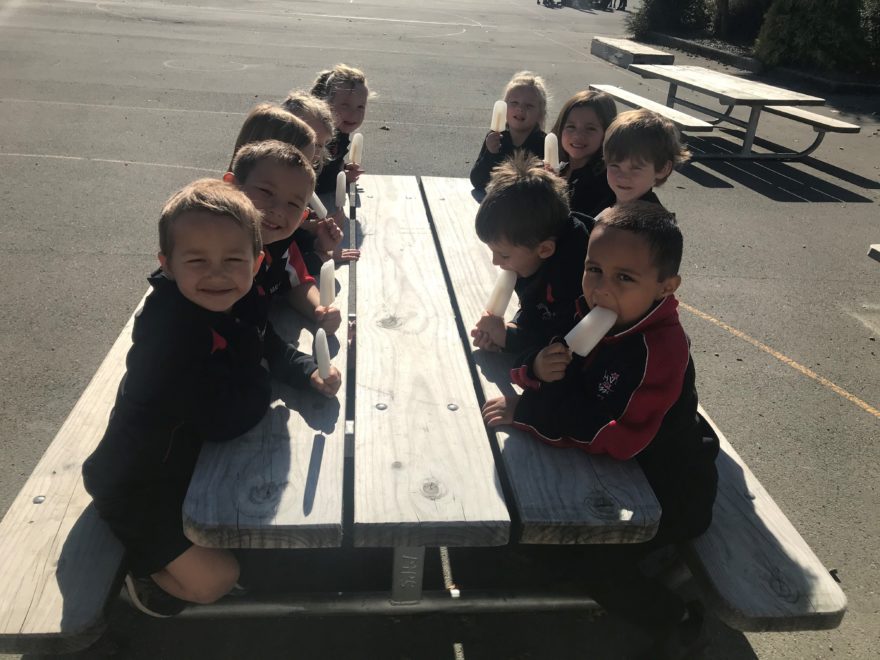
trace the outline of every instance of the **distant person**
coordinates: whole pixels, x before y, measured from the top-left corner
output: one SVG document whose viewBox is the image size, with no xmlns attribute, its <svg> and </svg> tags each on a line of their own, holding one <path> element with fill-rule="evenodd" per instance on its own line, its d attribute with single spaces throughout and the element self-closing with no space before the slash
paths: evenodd
<svg viewBox="0 0 880 660">
<path fill-rule="evenodd" d="M 470 173 L 470 180 L 474 188 L 483 191 L 489 182 L 492 170 L 517 151 L 522 149 L 529 156 L 543 158 L 545 133 L 543 129 L 546 116 L 548 93 L 543 78 L 529 71 L 520 71 L 514 75 L 504 88 L 503 99 L 507 104 L 506 129 L 502 131 L 489 131 Z"/>
<path fill-rule="evenodd" d="M 618 0 L 617 4 L 616 9 L 620 11 L 626 11 L 627 9 L 627 0 Z"/>
<path fill-rule="evenodd" d="M 660 204 L 660 200 L 653 191 L 667 180 L 673 169 L 685 164 L 690 158 L 690 152 L 682 143 L 680 132 L 671 121 L 654 112 L 642 109 L 624 112 L 618 115 L 606 132 L 603 147 L 604 158 L 606 163 L 608 184 L 614 193 L 617 203 L 639 200 Z"/>
<path fill-rule="evenodd" d="M 485 312 L 471 332 L 474 346 L 486 350 L 518 353 L 543 346 L 553 337 L 567 332 L 575 323 L 575 303 L 580 294 L 580 284 L 591 218 L 570 213 L 564 181 L 546 170 L 538 159 L 521 152 L 494 169 L 484 198 L 477 212 L 475 223 L 477 235 L 491 249 L 493 265 L 517 274 L 515 289 L 521 306 L 511 322 Z"/>
<path fill-rule="evenodd" d="M 650 551 L 701 535 L 710 525 L 717 484 L 717 441 L 704 441 L 698 416 L 694 366 L 687 337 L 679 321 L 675 293 L 681 281 L 678 271 L 682 254 L 682 237 L 673 215 L 659 205 L 643 202 L 619 204 L 602 214 L 591 233 L 583 274 L 580 304 L 583 315 L 600 305 L 617 313 L 617 323 L 586 358 L 573 354 L 560 338 L 532 352 L 512 374 L 525 393 L 487 401 L 482 412 L 488 426 L 513 425 L 555 448 L 573 448 L 618 459 L 638 462 L 663 509 L 656 538 L 641 544 L 579 546 L 574 550 L 573 573 L 602 606 L 647 629 L 655 637 L 650 658 L 685 657 L 698 645 L 703 621 L 699 604 L 688 604 L 661 583 L 642 574 L 637 562 Z"/>
<path fill-rule="evenodd" d="M 310 386 L 331 397 L 340 384 L 339 372 L 325 382 L 320 379 L 314 359 L 282 341 L 267 323 L 267 299 L 253 283 L 263 256 L 259 230 L 260 214 L 245 195 L 222 181 L 204 179 L 190 184 L 168 199 L 159 221 L 159 268 L 149 279 L 152 288 L 135 320 L 125 371 L 104 437 L 83 465 L 84 484 L 98 512 L 125 547 L 129 572 L 124 580 L 133 604 L 146 614 L 161 617 L 178 614 L 188 602 L 212 603 L 230 591 L 239 577 L 239 565 L 230 551 L 193 545 L 183 534 L 182 507 L 202 442 L 219 442 L 233 439 L 257 424 L 267 411 L 271 400 L 270 375 L 260 363 L 265 358 L 273 375 L 296 387 Z"/>
<path fill-rule="evenodd" d="M 602 146 L 606 130 L 617 115 L 617 109 L 613 98 L 606 93 L 593 91 L 581 91 L 569 99 L 561 109 L 553 129 L 560 141 L 559 148 L 561 167 L 559 174 L 567 183 L 570 197 L 569 201 L 571 210 L 593 217 L 614 203 L 614 194 L 608 183 Z"/>
</svg>

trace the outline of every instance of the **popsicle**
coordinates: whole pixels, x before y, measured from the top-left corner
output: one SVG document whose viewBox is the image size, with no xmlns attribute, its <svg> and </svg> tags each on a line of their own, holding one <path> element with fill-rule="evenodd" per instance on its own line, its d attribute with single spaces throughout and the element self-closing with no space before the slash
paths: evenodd
<svg viewBox="0 0 880 660">
<path fill-rule="evenodd" d="M 336 181 L 335 203 L 336 209 L 344 209 L 346 205 L 346 187 L 347 189 L 346 175 L 344 171 L 340 171 L 337 176 Z"/>
<path fill-rule="evenodd" d="M 545 136 L 544 149 L 544 160 L 552 169 L 556 173 L 558 173 L 560 164 L 559 160 L 558 141 L 557 136 L 551 132 Z"/>
<path fill-rule="evenodd" d="M 504 130 L 506 126 L 507 104 L 504 100 L 499 100 L 494 103 L 490 130 L 500 132 Z"/>
<path fill-rule="evenodd" d="M 323 380 L 330 376 L 330 360 L 329 349 L 326 332 L 323 328 L 319 328 L 315 335 L 314 348 L 315 358 L 318 364 L 319 375 Z"/>
<path fill-rule="evenodd" d="M 617 313 L 602 307 L 595 307 L 563 338 L 572 351 L 583 357 L 587 356 L 612 327 L 617 319 Z"/>
<path fill-rule="evenodd" d="M 497 279 L 493 290 L 487 303 L 486 310 L 491 314 L 495 316 L 503 317 L 512 295 L 517 278 L 517 274 L 513 271 L 506 270 L 502 270 Z"/>
<path fill-rule="evenodd" d="M 319 279 L 320 306 L 328 307 L 335 301 L 335 266 L 332 259 L 325 262 L 321 267 Z"/>
<path fill-rule="evenodd" d="M 309 205 L 312 209 L 317 215 L 321 219 L 325 219 L 327 216 L 327 211 L 323 204 L 318 197 L 317 194 L 313 193 L 310 200 Z"/>
<path fill-rule="evenodd" d="M 362 165 L 363 153 L 363 135 L 360 133 L 355 133 L 352 137 L 349 153 L 350 163 L 355 164 Z"/>
</svg>

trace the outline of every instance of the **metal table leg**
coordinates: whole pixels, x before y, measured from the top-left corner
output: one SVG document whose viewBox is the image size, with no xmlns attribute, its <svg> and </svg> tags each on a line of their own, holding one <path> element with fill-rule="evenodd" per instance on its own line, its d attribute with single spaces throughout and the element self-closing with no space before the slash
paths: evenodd
<svg viewBox="0 0 880 660">
<path fill-rule="evenodd" d="M 741 153 L 744 155 L 751 153 L 753 142 L 756 132 L 759 117 L 761 113 L 762 107 L 757 105 L 751 107 L 750 115 Z"/>
</svg>

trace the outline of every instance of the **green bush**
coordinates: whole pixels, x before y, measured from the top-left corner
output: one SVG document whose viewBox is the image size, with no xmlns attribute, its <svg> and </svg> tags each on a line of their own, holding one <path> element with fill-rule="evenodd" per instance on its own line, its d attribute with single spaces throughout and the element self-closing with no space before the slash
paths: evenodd
<svg viewBox="0 0 880 660">
<path fill-rule="evenodd" d="M 880 0 L 864 0 L 861 10 L 861 19 L 862 29 L 867 45 L 867 53 L 871 69 L 876 72 L 880 72 Z"/>
<path fill-rule="evenodd" d="M 764 16 L 771 4 L 772 0 L 729 0 L 728 37 L 739 42 L 752 43 L 758 35 L 764 20 Z"/>
<path fill-rule="evenodd" d="M 643 0 L 642 4 L 638 11 L 628 15 L 626 20 L 627 28 L 636 39 L 644 38 L 647 32 L 654 31 L 669 33 L 682 33 L 702 31 L 709 25 L 709 15 L 705 0 Z"/>
</svg>

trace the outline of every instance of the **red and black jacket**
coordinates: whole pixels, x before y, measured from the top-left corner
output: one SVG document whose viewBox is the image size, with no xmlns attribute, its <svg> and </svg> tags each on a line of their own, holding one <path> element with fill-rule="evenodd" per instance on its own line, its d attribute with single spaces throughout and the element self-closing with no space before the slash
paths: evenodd
<svg viewBox="0 0 880 660">
<path fill-rule="evenodd" d="M 255 278 L 255 283 L 265 291 L 269 297 L 285 292 L 302 284 L 315 283 L 315 278 L 309 273 L 296 240 L 292 236 L 264 246 L 265 257 Z"/>
</svg>

